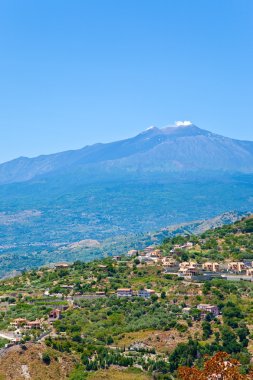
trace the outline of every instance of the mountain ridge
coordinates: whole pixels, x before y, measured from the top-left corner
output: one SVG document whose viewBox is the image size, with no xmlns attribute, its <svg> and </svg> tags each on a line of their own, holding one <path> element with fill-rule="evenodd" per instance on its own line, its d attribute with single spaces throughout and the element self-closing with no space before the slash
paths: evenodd
<svg viewBox="0 0 253 380">
<path fill-rule="evenodd" d="M 131 138 L 108 143 L 98 143 L 86 146 L 77 150 L 69 150 L 48 155 L 42 155 L 32 158 L 22 157 L 0 164 L 0 184 L 28 181 L 40 176 L 55 174 L 63 175 L 65 173 L 79 171 L 81 175 L 87 175 L 91 176 L 97 173 L 101 176 L 117 175 L 121 172 L 128 176 L 134 173 L 141 174 L 147 174 L 152 173 L 165 174 L 179 172 L 217 171 L 251 173 L 253 172 L 253 142 L 237 140 L 219 135 L 190 124 L 186 126 L 172 126 L 160 129 L 156 127 L 152 127 Z"/>
</svg>

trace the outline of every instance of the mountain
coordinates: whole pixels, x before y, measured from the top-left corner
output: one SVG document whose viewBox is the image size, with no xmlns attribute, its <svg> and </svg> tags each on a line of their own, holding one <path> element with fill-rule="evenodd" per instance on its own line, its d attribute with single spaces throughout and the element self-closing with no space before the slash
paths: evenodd
<svg viewBox="0 0 253 380">
<path fill-rule="evenodd" d="M 77 259 L 91 260 L 104 254 L 118 253 L 119 245 L 122 252 L 138 238 L 146 243 L 154 231 L 158 231 L 166 226 L 178 225 L 177 231 L 192 231 L 196 226 L 184 226 L 194 220 L 206 220 L 226 212 L 236 211 L 242 213 L 253 212 L 253 143 L 238 141 L 216 135 L 190 124 L 186 126 L 177 126 L 160 129 L 152 127 L 132 138 L 107 144 L 96 144 L 79 150 L 32 158 L 20 158 L 0 165 L 0 276 L 10 272 L 18 265 L 19 270 L 38 266 L 48 262 Z M 157 238 L 165 236 L 163 232 Z"/>
<path fill-rule="evenodd" d="M 148 175 L 186 172 L 190 173 L 203 171 L 214 172 L 220 171 L 225 172 L 253 173 L 253 142 L 236 140 L 221 136 L 199 128 L 191 123 L 179 125 L 161 129 L 154 127 L 149 128 L 136 136 L 125 140 L 104 144 L 100 143 L 75 150 L 31 158 L 21 157 L 0 165 L 0 184 L 27 181 L 39 177 L 51 176 L 67 174 L 75 174 L 85 176 L 90 179 L 97 178 L 106 178 L 130 175 L 136 176 L 141 175 Z"/>
</svg>

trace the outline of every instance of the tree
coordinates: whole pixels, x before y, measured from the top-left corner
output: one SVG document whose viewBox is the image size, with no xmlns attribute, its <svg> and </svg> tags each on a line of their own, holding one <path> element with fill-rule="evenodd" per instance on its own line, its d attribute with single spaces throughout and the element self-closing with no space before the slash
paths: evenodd
<svg viewBox="0 0 253 380">
<path fill-rule="evenodd" d="M 240 352 L 241 348 L 241 346 L 237 341 L 236 336 L 233 331 L 233 330 L 226 326 L 223 326 L 221 330 L 221 334 L 223 346 L 223 350 L 230 354 Z"/>
<path fill-rule="evenodd" d="M 150 297 L 153 303 L 157 301 L 158 300 L 158 296 L 156 294 L 152 294 L 151 297 Z"/>
<path fill-rule="evenodd" d="M 208 294 L 208 293 L 211 289 L 211 285 L 210 281 L 206 281 L 204 284 L 203 289 L 203 293 L 204 295 Z"/>
<path fill-rule="evenodd" d="M 44 352 L 42 355 L 42 359 L 45 364 L 49 365 L 51 361 L 51 360 L 50 356 L 48 352 Z"/>
<path fill-rule="evenodd" d="M 203 331 L 203 340 L 207 340 L 212 334 L 212 329 L 210 324 L 211 323 L 207 321 L 203 321 L 202 325 Z"/>
<path fill-rule="evenodd" d="M 190 339 L 187 343 L 179 343 L 169 358 L 170 366 L 170 371 L 172 372 L 176 370 L 179 366 L 191 366 L 194 362 L 198 355 L 200 348 L 199 343 Z"/>
<path fill-rule="evenodd" d="M 239 373 L 239 369 L 240 363 L 236 360 L 231 358 L 227 353 L 223 352 L 218 352 L 214 357 L 206 361 L 205 365 L 203 370 L 200 370 L 194 367 L 193 368 L 185 367 L 180 367 L 178 370 L 179 379 L 184 380 L 204 380 L 208 379 L 217 380 L 243 380 L 252 379 L 252 373 L 248 375 L 243 375 Z"/>
<path fill-rule="evenodd" d="M 249 330 L 245 324 L 243 324 L 236 330 L 238 331 L 236 331 L 240 341 L 245 348 L 248 344 L 248 340 L 247 337 L 249 334 L 250 333 Z"/>
<path fill-rule="evenodd" d="M 166 298 L 166 294 L 163 290 L 161 293 L 161 298 L 164 299 Z"/>
</svg>

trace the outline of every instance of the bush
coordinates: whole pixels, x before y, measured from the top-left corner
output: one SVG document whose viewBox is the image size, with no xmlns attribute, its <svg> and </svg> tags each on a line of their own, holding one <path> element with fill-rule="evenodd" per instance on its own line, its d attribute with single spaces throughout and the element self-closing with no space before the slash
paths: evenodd
<svg viewBox="0 0 253 380">
<path fill-rule="evenodd" d="M 42 360 L 45 364 L 49 365 L 51 361 L 51 360 L 50 356 L 48 352 L 44 352 L 42 355 Z"/>
<path fill-rule="evenodd" d="M 83 367 L 79 366 L 75 368 L 71 373 L 69 377 L 69 380 L 83 380 L 87 378 L 87 374 L 85 374 Z"/>
</svg>

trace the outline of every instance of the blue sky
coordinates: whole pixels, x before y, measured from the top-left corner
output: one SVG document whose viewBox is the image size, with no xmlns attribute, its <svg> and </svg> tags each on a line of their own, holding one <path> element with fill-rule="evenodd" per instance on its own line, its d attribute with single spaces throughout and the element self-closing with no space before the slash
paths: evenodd
<svg viewBox="0 0 253 380">
<path fill-rule="evenodd" d="M 253 104 L 253 0 L 190 0 L 13 0 L 0 0 L 0 162 L 23 155 L 30 156 L 78 148 L 91 143 L 112 141 L 132 136 L 152 125 L 161 127 L 177 120 L 191 120 L 198 126 L 230 137 L 253 140 L 252 108 Z"/>
</svg>

